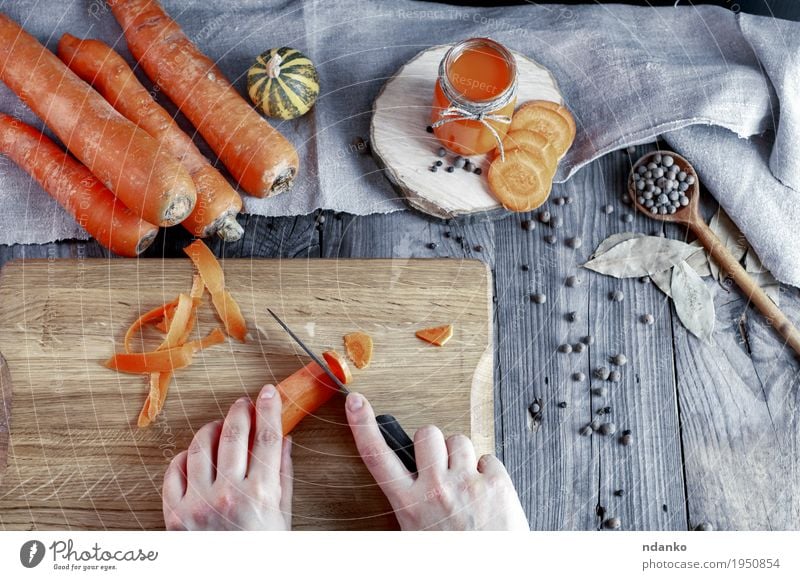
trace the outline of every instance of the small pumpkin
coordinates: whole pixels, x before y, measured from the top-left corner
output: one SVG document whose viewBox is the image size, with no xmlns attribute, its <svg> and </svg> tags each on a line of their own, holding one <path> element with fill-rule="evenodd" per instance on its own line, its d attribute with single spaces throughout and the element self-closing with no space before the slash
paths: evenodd
<svg viewBox="0 0 800 580">
<path fill-rule="evenodd" d="M 298 50 L 287 47 L 269 49 L 260 55 L 248 71 L 248 94 L 257 109 L 268 116 L 286 120 L 294 119 L 307 113 L 315 102 L 319 93 L 319 76 L 311 60 Z"/>
</svg>

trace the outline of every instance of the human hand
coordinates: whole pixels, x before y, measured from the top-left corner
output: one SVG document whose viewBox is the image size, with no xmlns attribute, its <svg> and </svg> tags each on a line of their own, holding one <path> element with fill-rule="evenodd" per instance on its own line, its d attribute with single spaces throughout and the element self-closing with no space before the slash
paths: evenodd
<svg viewBox="0 0 800 580">
<path fill-rule="evenodd" d="M 189 448 L 174 457 L 165 474 L 163 486 L 163 510 L 167 530 L 291 530 L 292 479 L 291 438 L 282 438 L 281 399 L 273 385 L 265 385 L 255 403 L 243 396 L 232 405 L 225 420 L 208 423 L 197 431 Z"/>
<path fill-rule="evenodd" d="M 367 467 L 388 499 L 403 530 L 529 530 L 528 522 L 510 478 L 501 462 L 492 455 L 484 455 L 478 461 L 471 441 L 464 435 L 451 436 L 446 440 L 438 428 L 431 426 L 421 428 L 414 434 L 414 447 L 418 470 L 416 478 L 411 474 L 385 442 L 378 427 L 372 407 L 363 395 L 351 392 L 346 401 L 347 416 L 358 450 Z"/>
</svg>

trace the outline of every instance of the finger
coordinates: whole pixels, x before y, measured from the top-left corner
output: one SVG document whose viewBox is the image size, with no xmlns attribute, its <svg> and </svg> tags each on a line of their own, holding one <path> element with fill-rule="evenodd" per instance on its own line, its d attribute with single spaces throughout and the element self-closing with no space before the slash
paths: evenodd
<svg viewBox="0 0 800 580">
<path fill-rule="evenodd" d="M 434 475 L 442 474 L 447 469 L 448 461 L 448 453 L 443 434 L 438 428 L 432 425 L 428 425 L 417 430 L 414 436 L 414 448 L 418 471 L 420 477 L 425 478 Z"/>
<path fill-rule="evenodd" d="M 478 462 L 477 468 L 480 473 L 486 475 L 493 475 L 509 477 L 505 467 L 499 459 L 493 455 L 489 454 L 481 456 Z"/>
<path fill-rule="evenodd" d="M 359 453 L 368 469 L 384 493 L 389 496 L 399 490 L 411 485 L 414 481 L 411 475 L 400 460 L 386 443 L 378 427 L 372 407 L 363 395 L 356 393 L 350 393 L 346 401 L 346 415 Z"/>
<path fill-rule="evenodd" d="M 196 432 L 187 454 L 187 492 L 193 488 L 200 489 L 210 487 L 214 480 L 215 472 L 216 453 L 222 422 L 218 420 L 205 425 Z"/>
<path fill-rule="evenodd" d="M 245 478 L 247 470 L 249 437 L 251 425 L 251 400 L 247 397 L 242 397 L 232 405 L 223 423 L 217 454 L 217 468 L 216 481 L 239 481 Z"/>
<path fill-rule="evenodd" d="M 162 493 L 163 502 L 166 508 L 168 505 L 172 510 L 176 507 L 185 494 L 187 489 L 186 470 L 188 452 L 184 450 L 175 456 L 170 463 L 165 473 L 163 482 Z"/>
<path fill-rule="evenodd" d="M 293 466 L 291 454 L 292 450 L 292 438 L 288 436 L 283 439 L 280 474 L 281 490 L 280 508 L 287 523 L 287 527 L 291 528 L 292 499 L 293 489 Z"/>
<path fill-rule="evenodd" d="M 248 479 L 253 479 L 266 489 L 273 489 L 277 491 L 280 484 L 280 473 L 282 458 L 282 424 L 281 419 L 282 401 L 274 385 L 265 385 L 262 389 L 256 402 L 256 425 L 250 467 L 248 471 Z"/>
<path fill-rule="evenodd" d="M 446 444 L 449 458 L 448 463 L 449 469 L 477 471 L 477 461 L 474 447 L 470 439 L 460 434 L 451 436 L 446 439 Z"/>
</svg>

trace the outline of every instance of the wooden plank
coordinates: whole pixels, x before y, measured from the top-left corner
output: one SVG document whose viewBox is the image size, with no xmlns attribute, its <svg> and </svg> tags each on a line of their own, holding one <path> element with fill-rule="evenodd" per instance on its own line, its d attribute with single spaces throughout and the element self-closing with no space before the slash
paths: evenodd
<svg viewBox="0 0 800 580">
<path fill-rule="evenodd" d="M 12 378 L 8 366 L 4 357 L 0 354 L 0 484 L 2 483 L 8 462 L 9 438 L 10 421 L 12 405 Z"/>
<path fill-rule="evenodd" d="M 675 345 L 678 368 L 682 371 L 678 381 L 690 527 L 706 522 L 721 530 L 800 530 L 800 482 L 797 477 L 800 440 L 798 429 L 800 370 L 791 352 L 757 312 L 748 306 L 737 289 L 727 292 L 709 279 L 708 284 L 716 288 L 717 326 L 714 345 L 707 345 L 690 336 L 675 318 Z M 800 320 L 800 301 L 795 290 L 782 293 L 781 307 L 792 320 Z"/>
<path fill-rule="evenodd" d="M 428 423 L 438 423 L 445 432 L 474 433 L 479 452 L 492 450 L 491 373 L 486 373 L 486 359 L 491 364 L 490 279 L 482 263 L 449 260 L 409 260 L 399 264 L 384 260 L 224 260 L 226 281 L 249 323 L 251 338 L 246 344 L 230 342 L 197 355 L 194 365 L 177 373 L 162 415 L 150 429 L 137 429 L 134 424 L 146 390 L 141 377 L 117 374 L 98 364 L 112 353 L 135 315 L 188 288 L 192 267 L 187 259 L 170 261 L 140 260 L 28 261 L 8 264 L 1 277 L 0 346 L 15 378 L 11 466 L 0 489 L 0 525 L 10 529 L 35 523 L 35 527 L 148 528 L 163 526 L 158 510 L 161 475 L 172 455 L 187 446 L 196 428 L 221 417 L 240 395 L 255 395 L 265 382 L 278 382 L 304 364 L 295 347 L 265 312 L 267 305 L 275 309 L 316 351 L 342 347 L 342 335 L 357 328 L 370 332 L 376 343 L 376 356 L 368 369 L 356 373 L 356 385 L 381 409 L 392 413 L 411 430 Z M 384 529 L 396 525 L 391 510 L 358 456 L 338 397 L 295 431 L 295 526 L 304 529 Z M 441 350 L 416 339 L 413 331 L 434 320 L 456 321 L 456 336 Z M 198 336 L 220 324 L 207 304 L 199 313 Z M 398 379 L 402 374 L 404 397 L 397 397 Z M 74 510 L 84 510 L 83 516 L 71 520 Z"/>
</svg>

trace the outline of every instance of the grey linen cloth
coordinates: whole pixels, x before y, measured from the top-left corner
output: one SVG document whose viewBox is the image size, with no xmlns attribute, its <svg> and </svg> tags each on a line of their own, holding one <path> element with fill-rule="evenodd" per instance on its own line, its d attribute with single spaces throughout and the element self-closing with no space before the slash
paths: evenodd
<svg viewBox="0 0 800 580">
<path fill-rule="evenodd" d="M 556 179 L 561 182 L 600 155 L 633 144 L 646 143 L 661 135 L 694 163 L 704 184 L 738 224 L 764 263 L 779 280 L 800 287 L 800 132 L 800 24 L 735 13 L 723 8 L 706 6 L 646 8 L 617 5 L 556 6 L 550 5 L 491 8 L 464 8 L 404 0 L 385 2 L 357 0 L 279 2 L 267 0 L 223 2 L 163 0 L 166 9 L 244 94 L 247 69 L 257 54 L 270 47 L 288 45 L 306 52 L 317 64 L 323 91 L 314 110 L 299 120 L 274 123 L 298 147 L 302 165 L 298 183 L 290 193 L 263 200 L 246 197 L 246 212 L 262 215 L 300 215 L 322 208 L 364 215 L 405 209 L 372 161 L 352 143 L 359 136 L 367 137 L 373 100 L 384 83 L 404 63 L 424 48 L 473 36 L 490 36 L 551 69 L 578 123 L 578 138 L 562 164 Z M 10 161 L 0 162 L 0 243 L 31 243 L 85 236 L 75 222 Z M 79 0 L 71 3 L 24 0 L 3 3 L 1 9 L 54 50 L 61 33 L 99 38 L 111 44 L 130 60 L 119 26 L 101 0 Z M 37 126 L 42 124 L 4 85 L 0 89 L 0 111 L 17 115 Z M 174 112 L 166 98 L 157 93 L 157 99 Z"/>
</svg>

